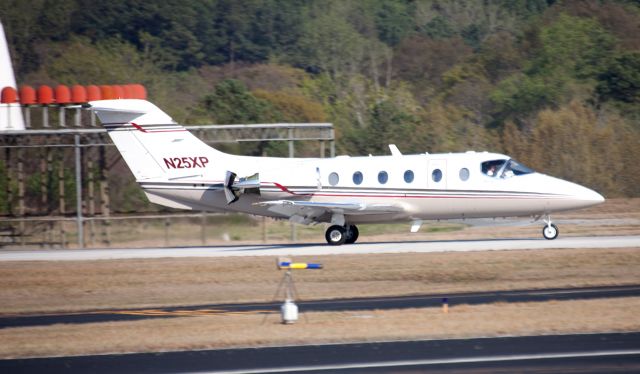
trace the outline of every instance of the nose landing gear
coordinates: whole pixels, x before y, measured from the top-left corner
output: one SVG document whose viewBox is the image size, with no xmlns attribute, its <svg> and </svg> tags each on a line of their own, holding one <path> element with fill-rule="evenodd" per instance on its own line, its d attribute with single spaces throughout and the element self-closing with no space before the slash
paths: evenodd
<svg viewBox="0 0 640 374">
<path fill-rule="evenodd" d="M 337 225 L 331 225 L 327 230 L 325 234 L 325 238 L 328 244 L 332 245 L 353 244 L 357 239 L 359 235 L 359 231 L 355 225 L 347 225 L 343 226 Z"/>
</svg>

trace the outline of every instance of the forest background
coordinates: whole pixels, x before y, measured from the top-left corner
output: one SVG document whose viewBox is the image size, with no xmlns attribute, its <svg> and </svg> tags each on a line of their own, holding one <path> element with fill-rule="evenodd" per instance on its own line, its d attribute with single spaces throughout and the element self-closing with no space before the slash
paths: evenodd
<svg viewBox="0 0 640 374">
<path fill-rule="evenodd" d="M 393 1 L 389 0 L 295 1 L 273 0 L 172 0 L 159 2 L 144 0 L 0 0 L 0 17 L 5 28 L 19 85 L 98 84 L 143 83 L 149 92 L 149 99 L 183 124 L 217 124 L 287 122 L 332 122 L 336 129 L 338 155 L 388 154 L 387 143 L 395 143 L 403 153 L 481 151 L 504 152 L 541 172 L 568 179 L 594 189 L 609 197 L 640 195 L 640 1 L 466 0 Z M 232 152 L 286 156 L 285 144 L 262 143 L 232 146 Z M 297 156 L 316 156 L 313 150 L 298 149 Z"/>
</svg>

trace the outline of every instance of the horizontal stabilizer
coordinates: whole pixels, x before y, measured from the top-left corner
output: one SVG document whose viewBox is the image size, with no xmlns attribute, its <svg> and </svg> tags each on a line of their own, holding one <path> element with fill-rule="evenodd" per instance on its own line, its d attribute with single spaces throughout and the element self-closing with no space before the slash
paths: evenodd
<svg viewBox="0 0 640 374">
<path fill-rule="evenodd" d="M 133 122 L 139 125 L 158 124 L 175 124 L 172 118 L 165 113 L 155 105 L 145 100 L 129 99 L 119 99 L 115 100 L 105 100 L 93 101 L 89 103 L 100 120 L 104 124 L 121 124 Z"/>
</svg>

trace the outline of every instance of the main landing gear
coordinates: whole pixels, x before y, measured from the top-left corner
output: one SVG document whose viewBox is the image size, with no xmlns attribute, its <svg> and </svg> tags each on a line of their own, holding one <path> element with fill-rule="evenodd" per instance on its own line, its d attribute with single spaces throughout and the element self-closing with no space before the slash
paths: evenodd
<svg viewBox="0 0 640 374">
<path fill-rule="evenodd" d="M 332 225 L 326 230 L 325 237 L 329 245 L 334 245 L 351 244 L 355 243 L 359 235 L 359 231 L 355 225 L 347 225 L 343 226 L 337 225 Z"/>
<path fill-rule="evenodd" d="M 542 233 L 545 239 L 550 240 L 556 239 L 559 235 L 559 231 L 557 226 L 551 222 L 551 218 L 547 215 L 544 221 L 546 224 L 543 228 Z"/>
</svg>

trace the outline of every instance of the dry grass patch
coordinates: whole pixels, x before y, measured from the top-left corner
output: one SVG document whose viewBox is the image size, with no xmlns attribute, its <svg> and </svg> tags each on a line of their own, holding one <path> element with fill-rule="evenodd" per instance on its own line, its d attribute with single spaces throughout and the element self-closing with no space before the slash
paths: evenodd
<svg viewBox="0 0 640 374">
<path fill-rule="evenodd" d="M 312 258 L 296 257 L 296 260 L 324 263 L 324 270 L 295 272 L 294 277 L 302 299 L 315 299 L 517 289 L 605 285 L 640 284 L 640 248 L 620 249 L 592 249 L 403 254 L 376 254 L 317 256 Z M 124 260 L 66 262 L 0 262 L 0 313 L 70 311 L 112 308 L 124 308 L 193 305 L 261 301 L 270 301 L 283 274 L 275 269 L 274 259 L 263 257 L 207 258 Z"/>
<path fill-rule="evenodd" d="M 490 336 L 640 331 L 640 298 L 627 298 L 552 302 L 451 306 L 449 314 L 443 314 L 439 307 L 406 310 L 308 313 L 295 325 L 280 325 L 277 315 L 271 315 L 264 324 L 262 315 L 220 315 L 201 317 L 148 320 L 137 322 L 126 322 L 73 325 L 57 325 L 46 327 L 9 328 L 0 330 L 0 358 L 95 354 L 122 352 L 148 352 L 174 350 L 213 349 L 217 348 L 343 342 L 420 339 L 464 338 Z"/>
</svg>

